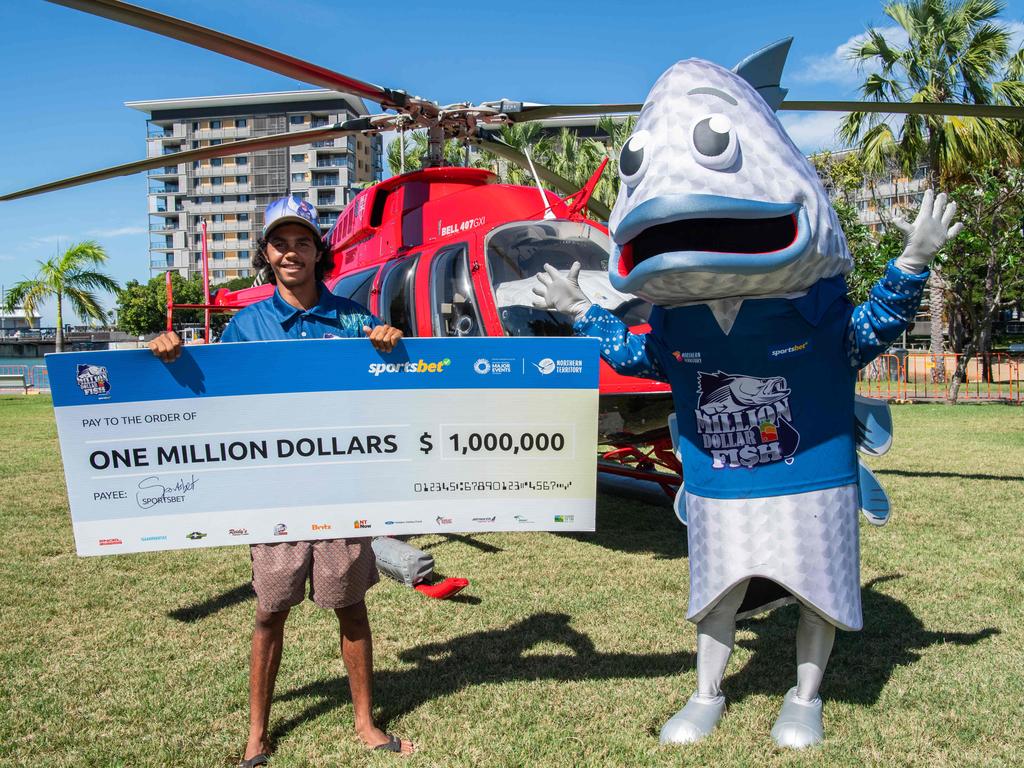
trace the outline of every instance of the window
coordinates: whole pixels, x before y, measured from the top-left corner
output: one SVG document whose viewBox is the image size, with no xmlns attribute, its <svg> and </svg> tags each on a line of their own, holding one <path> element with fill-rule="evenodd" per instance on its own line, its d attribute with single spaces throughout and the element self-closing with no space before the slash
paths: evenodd
<svg viewBox="0 0 1024 768">
<path fill-rule="evenodd" d="M 303 125 L 305 122 L 305 117 L 302 115 L 292 115 L 289 119 L 290 124 L 295 125 Z"/>
<path fill-rule="evenodd" d="M 246 241 L 250 239 L 250 232 L 237 232 L 237 239 L 242 241 Z"/>
<path fill-rule="evenodd" d="M 215 259 L 224 259 L 225 255 L 225 251 L 213 251 L 211 256 Z"/>
<path fill-rule="evenodd" d="M 216 223 L 220 223 L 225 221 L 225 215 L 220 213 L 213 215 L 212 220 Z"/>
<path fill-rule="evenodd" d="M 221 144 L 223 140 L 219 139 L 211 139 L 209 143 L 211 147 L 212 146 L 216 146 Z"/>
<path fill-rule="evenodd" d="M 214 278 L 217 279 L 222 279 L 226 276 L 224 270 L 215 270 L 213 274 Z"/>
<path fill-rule="evenodd" d="M 224 201 L 224 197 L 219 195 L 215 195 L 210 197 L 210 202 L 214 204 L 222 204 Z"/>
<path fill-rule="evenodd" d="M 250 198 L 248 194 L 237 195 L 237 202 L 249 202 Z M 246 218 L 243 220 L 248 220 L 248 214 L 244 214 Z"/>
<path fill-rule="evenodd" d="M 235 178 L 236 183 L 241 184 L 247 184 L 249 180 L 248 175 L 240 175 Z"/>
<path fill-rule="evenodd" d="M 199 148 L 200 141 L 196 140 L 191 141 L 191 149 L 195 149 Z M 172 152 L 168 152 L 165 147 L 164 155 L 165 154 L 169 154 Z"/>
<path fill-rule="evenodd" d="M 223 126 L 221 120 L 210 120 L 210 129 L 219 129 Z"/>
<path fill-rule="evenodd" d="M 249 219 L 249 214 L 246 212 L 241 213 L 237 214 L 237 217 L 238 221 L 248 221 Z"/>
<path fill-rule="evenodd" d="M 571 322 L 565 315 L 533 307 L 535 277 L 548 263 L 564 273 L 576 261 L 581 262 L 580 282 L 585 293 L 597 304 L 610 311 L 629 326 L 645 323 L 651 306 L 638 297 L 616 291 L 609 282 L 607 275 L 610 247 L 609 236 L 586 224 L 564 221 L 538 221 L 507 224 L 491 232 L 485 241 L 486 260 L 499 317 L 507 336 L 568 336 L 572 334 Z"/>
<path fill-rule="evenodd" d="M 301 182 L 305 181 L 305 173 L 291 173 L 291 182 Z"/>
<path fill-rule="evenodd" d="M 237 157 L 235 160 L 235 164 L 238 165 L 247 165 L 248 163 L 248 158 L 243 156 L 241 157 Z"/>
<path fill-rule="evenodd" d="M 223 158 L 216 157 L 212 158 L 210 162 L 212 166 L 218 167 L 223 165 Z"/>
<path fill-rule="evenodd" d="M 415 310 L 414 303 L 414 286 L 418 256 L 414 256 L 393 264 L 390 270 L 384 276 L 381 288 L 380 302 L 383 321 L 400 329 L 407 336 L 415 336 L 414 327 Z"/>
<path fill-rule="evenodd" d="M 195 131 L 199 130 L 199 122 L 197 121 L 193 121 L 191 125 L 193 131 Z"/>
<path fill-rule="evenodd" d="M 219 232 L 217 233 L 213 233 L 212 237 L 213 241 L 218 242 L 225 240 L 225 234 Z"/>
<path fill-rule="evenodd" d="M 477 310 L 465 245 L 457 245 L 443 250 L 436 254 L 431 265 L 431 309 L 433 334 L 441 337 L 482 335 L 481 322 Z"/>
<path fill-rule="evenodd" d="M 376 267 L 343 277 L 333 286 L 332 291 L 335 295 L 350 299 L 366 308 L 369 308 L 369 296 L 373 283 L 373 279 L 377 272 Z"/>
<path fill-rule="evenodd" d="M 247 127 L 247 119 L 244 118 L 240 119 L 235 119 L 235 128 L 243 128 Z"/>
<path fill-rule="evenodd" d="M 223 185 L 223 177 L 219 176 L 212 176 L 211 179 L 211 184 L 216 185 Z"/>
<path fill-rule="evenodd" d="M 237 258 L 243 260 L 248 260 L 250 257 L 250 250 L 242 250 L 237 252 Z"/>
<path fill-rule="evenodd" d="M 297 163 L 301 162 L 305 162 L 306 157 L 305 154 L 299 153 L 292 153 L 291 156 L 291 161 Z"/>
<path fill-rule="evenodd" d="M 243 269 L 238 271 L 238 276 L 241 277 L 249 277 L 250 275 L 250 270 L 246 269 Z"/>
</svg>

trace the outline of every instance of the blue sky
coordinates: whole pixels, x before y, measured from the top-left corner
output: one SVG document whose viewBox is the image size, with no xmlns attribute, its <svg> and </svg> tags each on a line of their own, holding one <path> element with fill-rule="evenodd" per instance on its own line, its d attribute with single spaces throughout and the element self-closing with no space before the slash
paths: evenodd
<svg viewBox="0 0 1024 768">
<path fill-rule="evenodd" d="M 430 3 L 340 3 L 329 0 L 137 0 L 145 6 L 272 47 L 362 79 L 445 102 L 508 98 L 542 103 L 641 101 L 657 76 L 677 59 L 696 56 L 730 66 L 762 45 L 792 34 L 795 38 L 783 82 L 794 99 L 854 97 L 858 76 L 842 58 L 840 49 L 869 25 L 889 26 L 878 0 L 756 2 L 752 1 L 615 3 L 599 0 L 583 3 L 520 2 L 513 5 L 436 0 Z M 305 85 L 156 35 L 37 0 L 0 3 L 0 28 L 7 29 L 0 52 L 4 116 L 0 123 L 0 187 L 6 191 L 145 156 L 144 114 L 124 107 L 124 101 L 294 89 Z M 110 254 L 109 272 L 119 281 L 149 278 L 145 175 L 136 175 L 0 205 L 0 284 L 8 285 L 35 272 L 35 262 L 80 239 L 97 238 Z M 795 141 L 807 152 L 833 145 L 836 116 L 789 114 L 783 119 Z M 1011 0 L 1003 17 L 1021 37 L 1024 27 L 1024 0 Z M 45 309 L 44 322 L 52 323 L 53 308 Z"/>
</svg>

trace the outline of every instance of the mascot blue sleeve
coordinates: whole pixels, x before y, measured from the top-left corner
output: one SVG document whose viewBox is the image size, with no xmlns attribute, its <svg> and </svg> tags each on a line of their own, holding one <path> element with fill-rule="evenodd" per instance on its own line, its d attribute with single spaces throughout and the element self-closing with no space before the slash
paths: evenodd
<svg viewBox="0 0 1024 768">
<path fill-rule="evenodd" d="M 846 338 L 847 350 L 851 366 L 856 369 L 865 366 L 881 354 L 905 331 L 917 312 L 930 271 L 919 274 L 909 274 L 897 268 L 894 262 L 890 262 L 882 279 L 873 286 L 868 300 L 854 308 Z"/>
<path fill-rule="evenodd" d="M 633 334 L 623 322 L 609 311 L 597 305 L 592 305 L 584 317 L 574 323 L 573 330 L 576 335 L 598 338 L 601 342 L 600 355 L 617 373 L 629 376 L 637 376 L 662 381 L 668 381 L 654 351 L 657 340 L 652 334 Z"/>
</svg>

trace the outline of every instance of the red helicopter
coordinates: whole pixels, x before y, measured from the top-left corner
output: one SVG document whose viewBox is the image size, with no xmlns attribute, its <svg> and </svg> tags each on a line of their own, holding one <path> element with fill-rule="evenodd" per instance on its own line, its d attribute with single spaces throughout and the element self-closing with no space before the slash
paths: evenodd
<svg viewBox="0 0 1024 768">
<path fill-rule="evenodd" d="M 581 283 L 590 298 L 620 316 L 636 331 L 643 331 L 650 308 L 642 299 L 614 291 L 606 276 L 611 247 L 604 224 L 611 211 L 592 195 L 604 164 L 581 190 L 496 136 L 502 126 L 561 117 L 638 113 L 643 104 L 529 104 L 505 100 L 445 105 L 357 79 L 247 41 L 118 0 L 48 0 L 181 41 L 317 86 L 358 96 L 381 105 L 383 112 L 316 128 L 229 142 L 123 164 L 0 196 L 3 201 L 179 163 L 302 144 L 350 135 L 425 129 L 429 146 L 423 169 L 391 178 L 361 192 L 345 209 L 325 238 L 336 263 L 325 283 L 334 292 L 354 299 L 391 324 L 414 336 L 521 336 L 570 335 L 567 318 L 532 306 L 532 280 L 546 263 L 564 271 L 575 261 L 582 263 Z M 683 479 L 666 424 L 672 407 L 667 385 L 649 380 L 619 376 L 602 363 L 599 471 L 605 474 L 653 483 L 673 498 Z M 935 114 L 1020 119 L 1023 109 L 1009 106 L 845 101 L 785 101 L 782 110 Z M 503 185 L 492 172 L 476 168 L 444 167 L 444 144 L 453 139 L 482 149 L 532 172 L 538 187 Z M 234 292 L 221 291 L 203 304 L 175 304 L 168 290 L 168 319 L 175 308 L 230 311 L 270 296 L 274 287 L 265 285 Z"/>
</svg>

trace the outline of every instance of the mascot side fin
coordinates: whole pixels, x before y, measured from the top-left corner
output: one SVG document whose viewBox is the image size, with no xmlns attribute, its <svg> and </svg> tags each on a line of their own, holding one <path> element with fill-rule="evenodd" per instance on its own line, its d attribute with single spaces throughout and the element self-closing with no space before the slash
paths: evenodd
<svg viewBox="0 0 1024 768">
<path fill-rule="evenodd" d="M 749 56 L 734 67 L 733 71 L 752 85 L 758 92 L 773 111 L 777 111 L 788 93 L 788 89 L 780 87 L 781 77 L 793 39 L 789 37 L 771 44 Z"/>
<path fill-rule="evenodd" d="M 886 453 L 891 446 L 893 438 L 893 425 L 891 413 L 888 401 L 856 395 L 854 411 L 855 415 L 855 433 L 857 450 L 868 455 L 880 456 Z"/>
<path fill-rule="evenodd" d="M 882 526 L 888 522 L 891 509 L 888 497 L 877 478 L 863 462 L 858 462 L 858 486 L 859 504 L 861 511 L 869 523 L 876 526 Z"/>
</svg>

